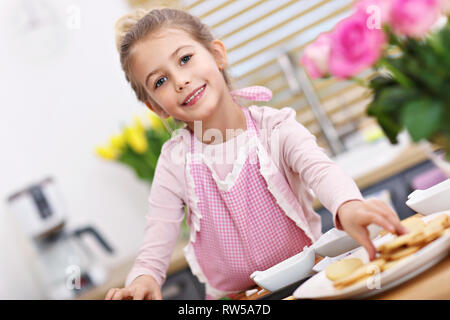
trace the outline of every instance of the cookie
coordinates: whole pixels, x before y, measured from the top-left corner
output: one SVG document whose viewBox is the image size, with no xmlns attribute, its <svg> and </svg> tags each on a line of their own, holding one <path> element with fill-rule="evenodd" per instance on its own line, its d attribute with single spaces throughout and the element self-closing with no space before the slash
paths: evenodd
<svg viewBox="0 0 450 320">
<path fill-rule="evenodd" d="M 377 258 L 371 262 L 362 266 L 357 269 L 351 274 L 341 279 L 334 282 L 333 284 L 336 289 L 342 289 L 357 282 L 366 278 L 378 272 L 381 272 L 383 266 L 387 261 L 382 258 Z"/>
<path fill-rule="evenodd" d="M 393 251 L 403 246 L 408 245 L 412 240 L 413 239 L 418 236 L 423 232 L 421 229 L 420 231 L 410 232 L 407 234 L 400 236 L 396 236 L 393 240 L 378 246 L 377 251 L 384 254 L 384 253 L 388 253 Z"/>
<path fill-rule="evenodd" d="M 450 227 L 450 220 L 448 215 L 446 214 L 442 214 L 427 223 L 427 226 L 433 226 L 438 227 L 444 229 L 448 227 Z"/>
<path fill-rule="evenodd" d="M 412 246 L 417 245 L 424 245 L 440 237 L 443 233 L 448 226 L 449 228 L 450 220 L 446 214 L 437 217 L 429 222 L 424 228 L 422 233 L 418 234 L 410 239 L 407 244 Z"/>
<path fill-rule="evenodd" d="M 421 230 L 425 227 L 425 223 L 421 217 L 413 216 L 412 216 L 401 221 L 401 223 L 409 232 L 413 232 Z M 381 236 L 383 236 L 389 233 L 389 232 L 383 229 L 380 233 Z"/>
<path fill-rule="evenodd" d="M 401 222 L 402 225 L 410 232 L 414 232 L 418 231 L 423 230 L 426 225 L 422 218 L 418 217 L 410 217 Z"/>
<path fill-rule="evenodd" d="M 395 260 L 399 260 L 408 256 L 418 251 L 422 247 L 418 246 L 407 246 L 409 247 L 401 248 L 393 252 L 391 252 L 388 254 L 386 254 L 382 255 L 383 258 L 388 261 Z"/>
<path fill-rule="evenodd" d="M 325 273 L 328 279 L 335 281 L 343 278 L 349 275 L 359 268 L 364 264 L 360 259 L 356 258 L 348 258 L 335 262 L 331 264 L 325 269 Z"/>
</svg>

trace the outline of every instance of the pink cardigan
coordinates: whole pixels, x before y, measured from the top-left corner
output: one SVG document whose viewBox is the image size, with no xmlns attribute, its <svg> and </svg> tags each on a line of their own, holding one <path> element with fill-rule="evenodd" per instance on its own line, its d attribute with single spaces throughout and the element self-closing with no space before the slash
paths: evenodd
<svg viewBox="0 0 450 320">
<path fill-rule="evenodd" d="M 321 234 L 321 223 L 320 216 L 314 212 L 312 205 L 315 194 L 319 200 L 333 215 L 335 225 L 338 229 L 342 229 L 336 218 L 337 211 L 341 204 L 350 200 L 363 198 L 356 184 L 342 169 L 332 162 L 322 149 L 317 146 L 315 137 L 302 125 L 296 119 L 296 112 L 291 108 L 287 107 L 280 109 L 264 106 L 253 105 L 248 108 L 260 133 L 261 142 L 276 165 L 286 177 L 288 183 L 299 201 L 310 227 L 312 233 L 317 241 Z M 190 135 L 186 129 L 182 133 L 174 136 L 164 144 L 157 165 L 155 174 L 150 193 L 146 227 L 143 242 L 134 265 L 127 278 L 125 283 L 127 287 L 137 276 L 145 274 L 152 275 L 161 286 L 164 282 L 171 255 L 178 236 L 180 225 L 184 217 L 184 206 L 187 202 L 185 191 L 185 173 L 184 162 L 186 149 L 183 145 Z M 222 177 L 232 170 L 232 165 L 222 164 L 216 164 L 215 168 L 218 175 Z M 204 145 L 208 148 L 219 148 L 230 142 L 228 140 L 221 145 Z M 243 134 L 234 138 L 242 138 Z M 245 139 L 240 139 L 244 143 Z"/>
</svg>

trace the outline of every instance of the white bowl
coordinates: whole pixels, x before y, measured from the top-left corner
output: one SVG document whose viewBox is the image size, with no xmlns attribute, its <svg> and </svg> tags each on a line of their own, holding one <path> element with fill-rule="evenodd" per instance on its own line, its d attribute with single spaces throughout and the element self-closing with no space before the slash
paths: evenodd
<svg viewBox="0 0 450 320">
<path fill-rule="evenodd" d="M 407 200 L 406 205 L 415 211 L 424 215 L 428 215 L 437 212 L 448 210 L 450 209 L 450 179 L 448 179 L 432 187 L 425 190 L 416 190 L 409 195 Z"/>
<path fill-rule="evenodd" d="M 323 257 L 335 257 L 361 246 L 357 241 L 352 238 L 344 231 L 338 230 L 334 228 L 322 235 L 316 243 L 312 246 L 317 254 Z M 376 224 L 372 224 L 368 226 L 368 228 L 370 235 L 371 240 L 380 234 L 378 233 L 383 229 Z"/>
<path fill-rule="evenodd" d="M 270 291 L 273 292 L 277 291 L 289 285 L 306 278 L 313 274 L 312 268 L 315 263 L 315 253 L 314 249 L 308 247 L 304 247 L 303 251 L 279 263 L 264 271 L 256 271 L 250 275 L 250 278 L 261 287 Z"/>
</svg>

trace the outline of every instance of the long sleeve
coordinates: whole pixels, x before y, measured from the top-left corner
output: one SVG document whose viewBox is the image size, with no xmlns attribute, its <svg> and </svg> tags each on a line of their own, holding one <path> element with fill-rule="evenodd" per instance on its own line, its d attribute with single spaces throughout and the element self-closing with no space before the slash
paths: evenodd
<svg viewBox="0 0 450 320">
<path fill-rule="evenodd" d="M 157 164 L 148 202 L 149 204 L 148 212 L 146 216 L 146 226 L 142 243 L 133 267 L 127 277 L 125 285 L 127 286 L 137 277 L 144 274 L 153 276 L 159 285 L 161 286 L 165 280 L 167 270 L 172 252 L 175 246 L 181 223 L 184 217 L 184 200 L 183 202 L 184 187 L 182 182 L 183 166 L 172 161 L 173 156 L 172 151 L 174 144 L 171 140 L 164 144 L 159 158 Z"/>
<path fill-rule="evenodd" d="M 280 112 L 280 117 L 285 119 L 279 123 L 279 129 L 280 149 L 288 164 L 292 171 L 296 172 L 302 180 L 315 194 L 323 205 L 332 213 L 335 226 L 339 229 L 343 229 L 336 217 L 338 208 L 345 202 L 352 200 L 362 200 L 363 198 L 356 184 L 350 176 L 345 173 L 343 169 L 336 165 L 317 144 L 315 136 L 310 133 L 305 127 L 296 120 L 296 112 L 291 108 L 283 108 Z"/>
</svg>

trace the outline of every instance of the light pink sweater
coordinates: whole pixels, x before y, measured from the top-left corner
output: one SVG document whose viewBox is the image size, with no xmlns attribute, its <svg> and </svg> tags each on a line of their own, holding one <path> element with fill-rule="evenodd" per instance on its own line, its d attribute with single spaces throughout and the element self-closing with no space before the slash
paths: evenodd
<svg viewBox="0 0 450 320">
<path fill-rule="evenodd" d="M 313 234 L 318 238 L 321 233 L 321 223 L 320 216 L 314 212 L 312 205 L 314 197 L 310 190 L 333 215 L 335 224 L 338 229 L 342 229 L 336 217 L 337 209 L 346 201 L 363 198 L 358 188 L 352 179 L 339 167 L 333 163 L 321 148 L 317 146 L 315 137 L 302 125 L 296 119 L 296 112 L 291 108 L 287 107 L 280 109 L 264 106 L 257 106 L 253 105 L 248 108 L 260 134 L 260 140 L 275 164 L 286 178 L 289 185 L 299 201 Z M 185 170 L 184 163 L 185 153 L 188 149 L 183 147 L 183 134 L 177 134 L 164 144 L 157 165 L 155 174 L 150 193 L 146 227 L 143 242 L 134 265 L 126 280 L 126 285 L 130 284 L 137 276 L 145 274 L 152 275 L 161 286 L 164 282 L 171 255 L 178 236 L 180 225 L 184 217 L 184 206 L 187 202 L 185 191 Z M 218 145 L 204 145 L 204 150 L 213 155 L 223 154 L 223 150 L 231 150 L 226 146 L 232 143 L 237 147 L 247 141 L 245 133 Z M 218 176 L 222 179 L 232 170 L 233 164 L 225 164 L 223 160 L 221 164 L 214 164 L 214 169 Z M 230 158 L 236 159 L 237 151 Z M 187 130 L 183 130 L 185 138 Z"/>
</svg>

